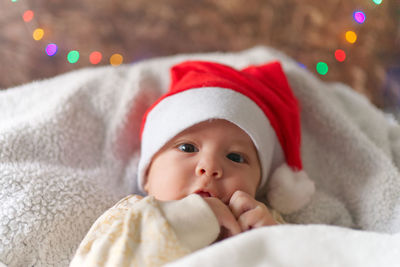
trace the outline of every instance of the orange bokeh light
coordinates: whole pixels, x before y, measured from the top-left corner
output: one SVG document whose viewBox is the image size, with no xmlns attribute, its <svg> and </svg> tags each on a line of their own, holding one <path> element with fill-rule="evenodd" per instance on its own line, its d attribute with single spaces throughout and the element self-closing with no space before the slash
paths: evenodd
<svg viewBox="0 0 400 267">
<path fill-rule="evenodd" d="M 355 43 L 357 39 L 357 34 L 353 31 L 347 31 L 345 34 L 345 36 L 346 40 L 350 43 Z"/>
<path fill-rule="evenodd" d="M 110 64 L 114 66 L 118 66 L 118 65 L 122 64 L 123 60 L 123 56 L 120 54 L 113 54 L 110 58 Z"/>
<path fill-rule="evenodd" d="M 44 34 L 44 30 L 42 28 L 38 28 L 34 30 L 33 35 L 33 39 L 37 41 L 41 40 L 43 38 Z"/>
</svg>

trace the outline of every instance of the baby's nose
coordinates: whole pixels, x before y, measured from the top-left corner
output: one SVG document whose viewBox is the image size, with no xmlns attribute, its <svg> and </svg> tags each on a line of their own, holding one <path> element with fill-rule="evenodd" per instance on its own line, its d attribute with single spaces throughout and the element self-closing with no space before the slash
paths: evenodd
<svg viewBox="0 0 400 267">
<path fill-rule="evenodd" d="M 221 178 L 223 173 L 221 166 L 217 163 L 212 160 L 206 160 L 198 163 L 198 164 L 196 167 L 196 174 L 199 176 L 204 176 L 212 178 Z"/>
<path fill-rule="evenodd" d="M 199 171 L 198 171 L 200 175 L 204 175 L 213 177 L 218 178 L 221 176 L 222 172 L 219 170 L 215 170 L 215 171 L 207 169 L 208 168 L 200 168 Z"/>
</svg>

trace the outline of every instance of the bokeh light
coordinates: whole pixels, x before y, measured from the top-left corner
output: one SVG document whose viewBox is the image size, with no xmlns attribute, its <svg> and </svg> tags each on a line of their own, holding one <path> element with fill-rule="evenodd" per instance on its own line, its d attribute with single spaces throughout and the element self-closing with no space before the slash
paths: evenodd
<svg viewBox="0 0 400 267">
<path fill-rule="evenodd" d="M 302 68 L 306 69 L 307 68 L 303 63 L 297 62 L 298 65 Z"/>
<path fill-rule="evenodd" d="M 34 30 L 33 35 L 33 39 L 37 41 L 41 40 L 43 38 L 44 34 L 44 30 L 40 28 L 38 28 Z"/>
<path fill-rule="evenodd" d="M 17 2 L 17 0 L 12 0 L 12 2 Z"/>
<path fill-rule="evenodd" d="M 337 61 L 342 62 L 346 59 L 346 54 L 343 50 L 339 49 L 338 48 L 335 52 L 335 57 Z"/>
<path fill-rule="evenodd" d="M 378 5 L 380 5 L 382 2 L 382 0 L 373 0 L 374 3 Z"/>
<path fill-rule="evenodd" d="M 118 65 L 122 64 L 123 60 L 123 59 L 122 55 L 118 54 L 113 54 L 110 58 L 110 64 L 114 66 L 118 66 Z"/>
<path fill-rule="evenodd" d="M 317 72 L 321 75 L 326 75 L 328 72 L 328 65 L 324 62 L 318 62 L 316 66 L 316 68 Z"/>
<path fill-rule="evenodd" d="M 26 22 L 30 22 L 33 18 L 34 16 L 34 12 L 32 10 L 28 10 L 24 12 L 23 16 L 23 20 Z"/>
<path fill-rule="evenodd" d="M 95 65 L 96 64 L 100 63 L 100 62 L 102 59 L 102 54 L 100 52 L 96 51 L 95 51 L 90 54 L 89 59 L 90 63 Z"/>
<path fill-rule="evenodd" d="M 360 24 L 364 23 L 366 18 L 365 13 L 361 11 L 356 11 L 353 13 L 353 17 L 356 22 Z"/>
<path fill-rule="evenodd" d="M 52 43 L 51 43 L 47 45 L 45 50 L 47 55 L 50 56 L 54 56 L 57 52 L 58 48 L 56 44 Z"/>
<path fill-rule="evenodd" d="M 68 53 L 67 58 L 68 62 L 72 64 L 76 63 L 79 59 L 80 55 L 78 51 L 74 50 L 73 50 Z"/>
<path fill-rule="evenodd" d="M 355 32 L 353 31 L 347 31 L 345 35 L 346 40 L 350 43 L 355 43 L 357 39 L 357 36 Z"/>
</svg>

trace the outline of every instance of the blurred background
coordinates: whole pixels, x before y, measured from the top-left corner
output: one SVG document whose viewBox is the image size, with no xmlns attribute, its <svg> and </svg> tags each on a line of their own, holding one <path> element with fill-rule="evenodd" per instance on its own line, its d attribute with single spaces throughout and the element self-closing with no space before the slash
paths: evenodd
<svg viewBox="0 0 400 267">
<path fill-rule="evenodd" d="M 68 71 L 90 66 L 130 64 L 149 58 L 184 53 L 227 51 L 239 51 L 258 45 L 272 46 L 286 53 L 323 80 L 343 82 L 365 95 L 378 107 L 390 111 L 396 111 L 400 103 L 400 0 L 214 0 L 50 0 L 0 0 L 0 88 L 5 89 L 35 80 L 51 77 Z"/>
</svg>

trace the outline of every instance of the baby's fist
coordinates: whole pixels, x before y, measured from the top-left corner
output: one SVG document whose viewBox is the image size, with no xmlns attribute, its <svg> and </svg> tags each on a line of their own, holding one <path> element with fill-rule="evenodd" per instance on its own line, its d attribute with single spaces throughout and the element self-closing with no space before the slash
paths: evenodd
<svg viewBox="0 0 400 267">
<path fill-rule="evenodd" d="M 226 238 L 240 233 L 241 229 L 239 225 L 231 211 L 228 206 L 225 205 L 220 199 L 212 197 L 205 197 L 204 199 L 212 210 L 217 218 L 218 221 L 220 225 L 221 231 L 218 240 L 221 240 Z"/>
<path fill-rule="evenodd" d="M 266 206 L 261 202 L 257 201 L 250 195 L 242 191 L 237 190 L 231 197 L 229 204 L 229 206 L 233 214 L 236 218 L 239 224 L 242 231 L 245 231 L 254 228 L 265 226 L 276 225 L 277 223 L 274 219 Z"/>
</svg>

